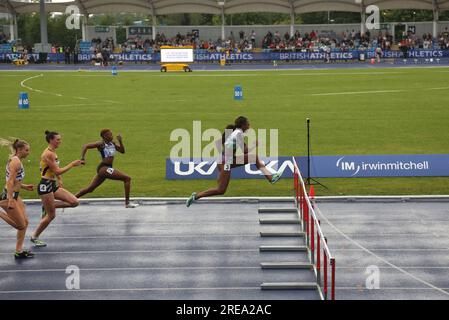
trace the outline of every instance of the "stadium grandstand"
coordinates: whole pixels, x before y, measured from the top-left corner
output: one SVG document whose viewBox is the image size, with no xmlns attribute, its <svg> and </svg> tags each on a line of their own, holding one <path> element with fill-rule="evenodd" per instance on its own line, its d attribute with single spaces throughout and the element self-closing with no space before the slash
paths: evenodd
<svg viewBox="0 0 449 320">
<path fill-rule="evenodd" d="M 256 0 L 246 1 L 235 0 L 219 1 L 182 1 L 164 0 L 160 1 L 142 0 L 122 1 L 78 0 L 74 1 L 60 0 L 32 2 L 8 0 L 1 0 L 0 11 L 9 16 L 10 25 L 3 26 L 0 35 L 0 61 L 10 61 L 8 54 L 16 54 L 26 57 L 33 53 L 48 53 L 43 58 L 30 60 L 57 62 L 82 62 L 97 60 L 107 60 L 142 61 L 153 62 L 157 61 L 161 46 L 193 46 L 197 54 L 198 62 L 219 61 L 212 53 L 237 54 L 228 60 L 241 61 L 242 53 L 254 53 L 253 60 L 278 60 L 278 56 L 269 53 L 303 53 L 299 55 L 289 55 L 290 61 L 302 56 L 307 61 L 314 60 L 308 55 L 314 53 L 331 54 L 334 60 L 357 60 L 374 57 L 376 49 L 381 48 L 384 58 L 432 57 L 408 52 L 412 50 L 447 50 L 449 46 L 449 22 L 439 21 L 439 13 L 449 8 L 448 2 L 440 0 L 426 1 L 412 1 L 394 0 L 382 2 L 381 10 L 408 8 L 432 10 L 434 18 L 431 22 L 383 23 L 378 30 L 367 30 L 365 22 L 367 17 L 366 8 L 377 1 L 363 0 L 324 1 L 304 0 L 272 0 L 260 2 Z M 62 47 L 57 44 L 48 44 L 46 12 L 64 12 L 69 5 L 76 5 L 80 10 L 82 38 L 71 49 Z M 152 26 L 126 26 L 126 41 L 117 44 L 116 26 L 102 27 L 88 25 L 89 17 L 96 14 L 121 12 L 138 13 L 147 12 L 152 18 Z M 244 12 L 273 12 L 291 15 L 291 25 L 255 26 L 225 26 L 225 15 Z M 328 10 L 360 13 L 361 24 L 295 25 L 295 16 L 300 13 L 322 11 L 323 6 Z M 204 13 L 221 15 L 222 26 L 158 26 L 158 15 L 173 14 L 176 13 Z M 17 25 L 17 14 L 31 12 L 40 13 L 40 27 L 41 43 L 22 45 Z"/>
</svg>

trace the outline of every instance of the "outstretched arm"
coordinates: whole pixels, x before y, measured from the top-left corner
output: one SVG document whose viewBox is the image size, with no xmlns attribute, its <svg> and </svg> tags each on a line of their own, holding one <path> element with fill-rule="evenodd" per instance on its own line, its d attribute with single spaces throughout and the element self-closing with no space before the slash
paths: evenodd
<svg viewBox="0 0 449 320">
<path fill-rule="evenodd" d="M 101 141 L 97 142 L 95 142 L 93 143 L 87 144 L 82 147 L 81 158 L 82 161 L 85 161 L 85 156 L 87 152 L 87 150 L 92 149 L 94 149 L 99 147 L 104 143 Z"/>
<path fill-rule="evenodd" d="M 51 154 L 44 155 L 43 159 L 53 173 L 58 176 L 63 174 L 65 173 L 74 167 L 80 166 L 83 162 L 80 160 L 76 160 L 72 162 L 66 166 L 62 168 L 60 168 L 58 164 L 56 162 L 56 158 L 54 154 L 50 153 Z"/>
</svg>

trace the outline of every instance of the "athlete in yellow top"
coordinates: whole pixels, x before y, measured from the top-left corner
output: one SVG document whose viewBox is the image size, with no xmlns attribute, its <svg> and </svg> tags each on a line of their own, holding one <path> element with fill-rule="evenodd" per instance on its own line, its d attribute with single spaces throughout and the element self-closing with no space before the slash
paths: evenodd
<svg viewBox="0 0 449 320">
<path fill-rule="evenodd" d="M 39 225 L 32 235 L 31 240 L 36 247 L 43 247 L 47 245 L 38 239 L 41 234 L 56 217 L 56 209 L 61 208 L 77 207 L 79 203 L 78 199 L 71 193 L 65 189 L 63 187 L 61 175 L 73 168 L 82 165 L 83 161 L 77 159 L 61 169 L 59 166 L 59 161 L 55 150 L 61 145 L 61 136 L 56 132 L 45 131 L 45 133 L 48 146 L 44 151 L 41 156 L 40 168 L 41 172 L 41 180 L 38 186 L 38 194 L 42 200 L 43 208 L 43 214 Z"/>
</svg>

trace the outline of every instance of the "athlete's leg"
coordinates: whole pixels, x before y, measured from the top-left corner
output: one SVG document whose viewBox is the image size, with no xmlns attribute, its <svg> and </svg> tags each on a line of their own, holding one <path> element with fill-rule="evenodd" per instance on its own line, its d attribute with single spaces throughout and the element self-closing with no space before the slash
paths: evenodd
<svg viewBox="0 0 449 320">
<path fill-rule="evenodd" d="M 106 179 L 114 180 L 118 181 L 122 181 L 124 182 L 125 194 L 125 202 L 127 206 L 129 203 L 131 184 L 131 177 L 125 174 L 118 170 L 104 167 L 100 169 L 99 174 L 102 177 Z"/>
<path fill-rule="evenodd" d="M 243 154 L 245 155 L 238 156 L 236 159 L 236 163 L 235 167 L 242 166 L 247 164 L 251 164 L 255 163 L 257 168 L 258 168 L 269 182 L 271 182 L 273 178 L 272 174 L 266 167 L 259 158 L 258 155 L 250 154 Z"/>
<path fill-rule="evenodd" d="M 23 246 L 27 229 L 29 224 L 28 218 L 26 214 L 26 211 L 25 206 L 21 198 L 18 198 L 17 203 L 21 217 L 22 215 L 21 220 L 25 222 L 24 228 L 20 230 L 18 230 L 17 235 L 16 252 L 19 253 L 23 251 Z"/>
<path fill-rule="evenodd" d="M 219 167 L 222 166 L 221 170 L 219 170 L 219 174 L 218 183 L 217 187 L 201 192 L 196 195 L 195 200 L 197 200 L 205 197 L 209 197 L 213 196 L 222 195 L 226 193 L 229 183 L 231 175 L 231 171 L 230 170 L 228 171 L 223 169 L 224 165 L 220 164 Z"/>
<path fill-rule="evenodd" d="M 56 217 L 55 198 L 54 194 L 52 193 L 48 193 L 50 194 L 41 195 L 42 204 L 45 212 L 46 213 L 41 220 L 38 226 L 32 235 L 32 239 L 38 239 L 41 234 L 55 218 Z"/>
<path fill-rule="evenodd" d="M 102 177 L 97 174 L 93 179 L 89 186 L 85 188 L 78 192 L 75 196 L 77 198 L 79 198 L 87 194 L 92 192 L 102 184 L 106 179 L 107 178 Z"/>
<path fill-rule="evenodd" d="M 22 208 L 18 199 L 16 202 L 16 207 L 13 209 L 9 209 L 7 200 L 0 202 L 0 206 L 6 213 L 0 210 L 0 217 L 11 226 L 17 230 L 17 234 L 16 251 L 21 252 L 23 248 L 23 244 L 26 232 L 28 225 L 28 221 L 25 216 L 22 212 Z"/>
<path fill-rule="evenodd" d="M 59 188 L 54 194 L 55 199 L 60 200 L 55 202 L 55 208 L 73 208 L 78 206 L 79 205 L 79 201 L 77 197 L 76 197 L 70 192 L 63 188 Z"/>
</svg>

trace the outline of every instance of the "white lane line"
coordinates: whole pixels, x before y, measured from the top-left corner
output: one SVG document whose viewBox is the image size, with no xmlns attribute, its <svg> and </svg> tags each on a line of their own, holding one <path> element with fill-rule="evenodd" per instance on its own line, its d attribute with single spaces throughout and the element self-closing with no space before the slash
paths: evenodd
<svg viewBox="0 0 449 320">
<path fill-rule="evenodd" d="M 115 292 L 138 291 L 207 291 L 212 291 L 245 290 L 255 290 L 260 291 L 260 286 L 258 287 L 201 287 L 195 288 L 191 287 L 181 288 L 126 288 L 102 289 L 88 289 L 66 290 L 34 290 L 12 291 L 0 291 L 0 294 L 6 294 L 29 293 L 63 293 L 86 292 Z"/>
<path fill-rule="evenodd" d="M 372 94 L 391 93 L 397 93 L 406 92 L 406 90 L 376 90 L 374 91 L 361 91 L 355 92 L 357 91 L 349 92 L 341 92 L 327 93 L 323 93 L 311 94 L 311 96 L 329 96 L 348 95 Z"/>
<path fill-rule="evenodd" d="M 427 90 L 448 90 L 449 88 L 449 87 L 439 87 L 437 88 L 431 88 Z"/>
<path fill-rule="evenodd" d="M 114 254 L 119 253 L 123 254 L 130 253 L 139 253 L 172 252 L 260 252 L 259 249 L 155 249 L 151 250 L 124 250 L 102 251 L 76 251 L 54 252 L 49 252 L 39 251 L 39 255 L 51 255 L 55 254 L 59 255 L 68 254 Z M 2 252 L 0 255 L 11 255 L 11 252 Z"/>
<path fill-rule="evenodd" d="M 328 72 L 330 73 L 294 73 L 280 74 L 280 76 L 324 76 L 345 75 L 391 75 L 406 74 L 408 73 L 400 72 L 350 72 L 346 73 L 338 72 L 334 73 Z"/>
<path fill-rule="evenodd" d="M 81 239 L 79 240 L 88 239 L 127 239 L 144 238 L 142 239 L 151 238 L 202 238 L 202 239 L 206 238 L 237 237 L 254 237 L 259 235 L 255 235 L 225 234 L 222 235 L 218 234 L 194 234 L 192 235 L 153 235 L 131 236 L 78 236 L 50 237 L 46 237 L 47 240 L 54 239 Z M 0 240 L 7 240 L 16 239 L 16 237 L 0 237 Z"/>
<path fill-rule="evenodd" d="M 414 92 L 413 90 L 409 90 L 402 89 L 398 90 L 386 90 L 366 91 L 361 91 L 341 92 L 327 93 L 323 93 L 309 94 L 312 96 L 329 96 L 350 95 L 371 94 L 396 93 Z M 444 90 L 448 90 L 449 88 L 449 87 L 437 87 L 433 88 L 420 88 L 419 90 L 425 91 Z"/>
<path fill-rule="evenodd" d="M 141 271 L 146 271 L 169 270 L 181 271 L 184 270 L 192 270 L 190 271 L 197 270 L 252 270 L 256 269 L 261 270 L 260 266 L 250 267 L 238 267 L 240 266 L 232 267 L 217 267 L 214 266 L 210 267 L 152 267 L 130 268 L 132 267 L 124 268 L 80 268 L 80 271 Z M 0 274 L 3 273 L 22 273 L 45 272 L 66 272 L 66 269 L 34 269 L 29 270 L 0 270 Z"/>
<path fill-rule="evenodd" d="M 64 95 L 58 93 L 48 92 L 38 89 L 33 88 L 26 85 L 25 83 L 30 80 L 44 76 L 44 74 L 41 74 L 36 76 L 30 77 L 24 80 L 20 83 L 21 87 L 25 88 L 31 91 L 37 92 L 38 93 L 47 94 L 59 97 L 63 97 Z M 89 100 L 88 98 L 82 97 L 73 97 L 71 98 L 82 100 Z M 109 103 L 119 103 L 111 100 L 110 100 L 104 100 L 104 102 Z M 99 104 L 94 104 L 97 105 Z"/>
<path fill-rule="evenodd" d="M 90 226 L 94 227 L 115 226 L 136 226 L 159 225 L 198 225 L 198 222 L 189 222 L 185 221 L 185 222 L 181 221 L 177 222 L 161 222 L 156 221 L 152 222 L 132 223 L 96 223 L 92 224 L 82 223 L 69 223 L 63 224 L 65 223 L 52 224 L 53 227 L 60 226 L 60 227 L 69 226 L 86 226 L 86 227 Z M 219 221 L 218 223 L 223 224 L 254 224 L 254 221 Z M 202 221 L 201 224 L 204 225 L 217 224 L 218 221 Z M 3 224 L 0 228 L 5 228 L 9 229 L 12 227 Z M 30 224 L 29 226 L 30 228 L 39 226 L 36 224 Z"/>
<path fill-rule="evenodd" d="M 449 292 L 445 291 L 445 290 L 434 285 L 416 276 L 397 266 L 366 248 L 351 238 L 343 232 L 328 220 L 326 216 L 322 213 L 318 207 L 316 207 L 316 210 L 325 222 L 346 239 L 353 244 L 386 264 L 408 276 L 413 279 L 423 284 L 448 296 L 449 296 Z"/>
<path fill-rule="evenodd" d="M 21 87 L 25 88 L 31 91 L 32 91 L 36 90 L 24 84 L 28 81 L 36 78 L 42 77 L 45 75 L 41 74 L 39 75 L 30 77 L 25 79 L 20 83 Z"/>
</svg>

